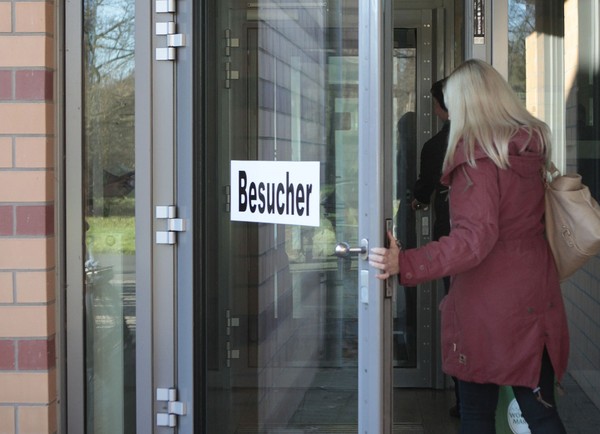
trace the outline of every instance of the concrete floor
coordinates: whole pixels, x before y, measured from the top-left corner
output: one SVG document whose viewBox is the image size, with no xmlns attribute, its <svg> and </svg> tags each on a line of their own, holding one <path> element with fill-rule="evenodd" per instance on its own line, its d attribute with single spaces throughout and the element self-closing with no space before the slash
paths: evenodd
<svg viewBox="0 0 600 434">
<path fill-rule="evenodd" d="M 237 430 L 237 434 L 357 434 L 357 402 L 356 389 L 343 387 L 339 382 L 335 387 L 321 386 L 310 389 L 293 417 L 285 427 L 281 426 L 263 427 L 259 429 L 255 427 L 244 427 Z M 458 434 L 460 420 L 450 416 L 448 410 L 454 403 L 454 390 L 414 389 L 398 389 L 394 393 L 394 423 L 393 434 Z M 568 434 L 595 434 L 599 432 L 600 422 L 600 411 L 587 397 L 572 378 L 567 375 L 562 383 L 566 394 L 558 398 L 558 407 Z M 513 434 L 507 432 L 497 434 Z"/>
</svg>

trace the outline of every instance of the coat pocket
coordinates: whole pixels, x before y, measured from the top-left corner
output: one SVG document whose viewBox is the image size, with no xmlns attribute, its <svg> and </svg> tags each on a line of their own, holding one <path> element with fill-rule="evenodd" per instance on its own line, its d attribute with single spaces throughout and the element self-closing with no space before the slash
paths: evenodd
<svg viewBox="0 0 600 434">
<path fill-rule="evenodd" d="M 460 348 L 460 331 L 454 301 L 451 295 L 445 296 L 440 304 L 441 318 L 441 345 L 443 365 L 452 364 L 459 360 Z"/>
</svg>

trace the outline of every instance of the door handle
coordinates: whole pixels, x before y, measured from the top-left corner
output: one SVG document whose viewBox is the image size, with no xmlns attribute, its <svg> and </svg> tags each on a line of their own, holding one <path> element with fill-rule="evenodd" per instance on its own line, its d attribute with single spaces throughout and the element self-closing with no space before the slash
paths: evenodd
<svg viewBox="0 0 600 434">
<path fill-rule="evenodd" d="M 348 243 L 344 242 L 340 242 L 336 245 L 334 253 L 336 257 L 343 258 L 347 258 L 353 255 L 359 256 L 362 260 L 367 260 L 368 256 L 368 239 L 362 239 L 361 242 L 360 247 L 351 247 Z"/>
</svg>

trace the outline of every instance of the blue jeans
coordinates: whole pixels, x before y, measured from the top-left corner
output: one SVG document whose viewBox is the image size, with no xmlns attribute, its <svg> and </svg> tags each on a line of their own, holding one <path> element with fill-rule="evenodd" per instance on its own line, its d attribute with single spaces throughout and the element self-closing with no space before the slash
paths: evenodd
<svg viewBox="0 0 600 434">
<path fill-rule="evenodd" d="M 529 426 L 531 434 L 567 434 L 557 411 L 554 396 L 554 372 L 548 354 L 544 351 L 539 385 L 542 397 L 551 407 L 546 406 L 538 400 L 532 389 L 525 387 L 513 386 L 513 391 L 522 413 Z M 499 386 L 494 384 L 482 384 L 466 382 L 459 379 L 458 383 L 460 398 L 461 434 L 495 434 L 495 413 L 498 402 Z"/>
</svg>

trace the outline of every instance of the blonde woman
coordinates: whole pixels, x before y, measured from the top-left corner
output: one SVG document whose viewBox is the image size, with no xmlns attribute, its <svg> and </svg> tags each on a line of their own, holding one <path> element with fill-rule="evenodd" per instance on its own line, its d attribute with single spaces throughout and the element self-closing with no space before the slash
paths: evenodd
<svg viewBox="0 0 600 434">
<path fill-rule="evenodd" d="M 442 360 L 444 372 L 459 379 L 461 434 L 495 434 L 495 413 L 500 385 L 511 385 L 532 434 L 566 433 L 556 409 L 554 397 L 554 379 L 561 380 L 566 369 L 569 349 L 567 324 L 556 268 L 544 234 L 544 188 L 540 170 L 548 161 L 550 153 L 550 133 L 547 125 L 534 117 L 525 109 L 508 84 L 496 70 L 483 61 L 469 60 L 456 69 L 447 79 L 444 95 L 451 122 L 448 148 L 444 162 L 442 183 L 449 186 L 451 230 L 449 235 L 417 249 L 401 250 L 390 233 L 391 249 L 373 248 L 369 257 L 370 265 L 381 271 L 377 278 L 386 279 L 396 274 L 403 285 L 411 286 L 448 275 L 452 276 L 449 293 L 442 302 Z"/>
</svg>

